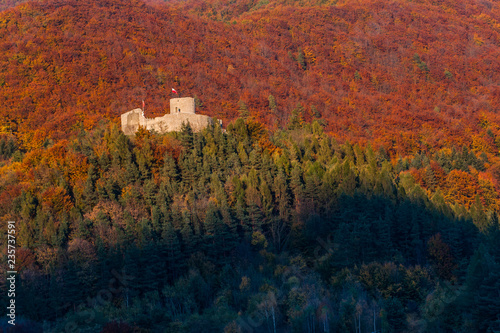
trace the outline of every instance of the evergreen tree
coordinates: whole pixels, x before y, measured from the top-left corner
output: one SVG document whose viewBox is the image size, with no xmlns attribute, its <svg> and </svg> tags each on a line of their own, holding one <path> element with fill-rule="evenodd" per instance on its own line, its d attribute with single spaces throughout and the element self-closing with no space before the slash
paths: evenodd
<svg viewBox="0 0 500 333">
<path fill-rule="evenodd" d="M 268 99 L 269 101 L 269 107 L 272 112 L 276 114 L 277 114 L 278 110 L 277 111 L 277 106 L 276 101 L 273 95 L 269 95 Z"/>
<path fill-rule="evenodd" d="M 250 115 L 250 113 L 246 104 L 242 101 L 241 101 L 237 104 L 239 104 L 239 110 L 238 108 L 239 116 L 240 118 L 245 119 L 249 117 Z"/>
<path fill-rule="evenodd" d="M 163 228 L 162 222 L 163 218 L 163 215 L 161 210 L 155 205 L 151 207 L 151 221 L 153 234 L 153 238 L 156 240 L 160 238 L 158 237 L 162 234 Z"/>
<path fill-rule="evenodd" d="M 288 185 L 286 181 L 286 176 L 281 168 L 277 176 L 274 181 L 273 191 L 275 194 L 275 199 L 277 206 L 278 215 L 271 219 L 270 227 L 274 248 L 278 251 L 285 247 L 286 244 L 289 237 L 290 229 L 290 220 L 291 202 Z"/>
<path fill-rule="evenodd" d="M 303 193 L 302 171 L 300 167 L 299 163 L 294 163 L 291 175 L 290 184 L 290 186 L 294 195 L 296 205 L 302 201 Z"/>
<path fill-rule="evenodd" d="M 484 210 L 484 208 L 478 195 L 476 195 L 474 204 L 470 206 L 471 215 L 474 222 L 474 223 L 481 232 L 485 232 L 488 230 L 489 226 L 489 222 L 486 214 Z"/>
<path fill-rule="evenodd" d="M 167 152 L 164 157 L 164 164 L 162 170 L 162 177 L 169 180 L 171 184 L 176 184 L 179 180 L 179 172 L 176 164 L 175 161 L 171 155 Z"/>
<path fill-rule="evenodd" d="M 430 190 L 434 190 L 437 184 L 437 181 L 436 181 L 434 172 L 431 167 L 430 165 L 426 167 L 425 172 L 425 181 Z"/>
<path fill-rule="evenodd" d="M 404 331 L 406 327 L 405 314 L 402 302 L 397 298 L 391 298 L 384 301 L 385 318 L 388 328 L 387 326 L 389 332 L 400 332 Z"/>
<path fill-rule="evenodd" d="M 299 103 L 292 111 L 292 113 L 289 119 L 288 125 L 288 129 L 290 130 L 294 130 L 302 128 L 303 124 L 304 124 L 303 115 L 304 110 L 302 105 Z"/>
<path fill-rule="evenodd" d="M 418 169 L 422 167 L 422 159 L 421 155 L 417 153 L 412 160 L 410 167 L 412 167 Z"/>
<path fill-rule="evenodd" d="M 165 262 L 165 268 L 169 281 L 172 281 L 180 275 L 182 266 L 181 257 L 181 248 L 178 236 L 172 224 L 168 222 L 166 222 L 163 228 L 162 240 L 160 246 L 162 258 Z"/>
<path fill-rule="evenodd" d="M 365 159 L 363 152 L 360 147 L 359 144 L 356 144 L 353 149 L 356 160 L 356 165 L 359 166 L 366 164 Z"/>
<path fill-rule="evenodd" d="M 194 145 L 194 135 L 191 126 L 188 121 L 188 123 L 183 123 L 181 127 L 181 130 L 179 134 L 179 138 L 181 142 L 183 147 L 188 151 L 192 151 L 190 150 L 193 149 Z"/>
<path fill-rule="evenodd" d="M 195 237 L 193 229 L 188 215 L 185 212 L 182 217 L 181 227 L 180 232 L 182 243 L 182 247 L 181 247 L 184 258 L 189 258 L 195 251 L 197 247 L 197 240 Z"/>
<path fill-rule="evenodd" d="M 82 209 L 92 207 L 96 204 L 98 198 L 96 192 L 95 183 L 98 178 L 97 171 L 92 163 L 90 164 L 87 173 L 87 178 L 84 186 L 85 186 L 82 194 L 83 198 L 82 202 L 83 206 Z"/>
<path fill-rule="evenodd" d="M 314 118 L 322 118 L 321 112 L 319 111 L 315 105 L 312 105 L 311 108 L 311 112 Z"/>
</svg>

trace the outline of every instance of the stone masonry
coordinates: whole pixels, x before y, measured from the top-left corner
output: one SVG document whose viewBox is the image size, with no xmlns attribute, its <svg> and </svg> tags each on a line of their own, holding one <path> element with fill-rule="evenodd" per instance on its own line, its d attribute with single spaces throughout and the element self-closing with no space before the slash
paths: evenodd
<svg viewBox="0 0 500 333">
<path fill-rule="evenodd" d="M 195 103 L 194 98 L 188 97 L 184 98 L 176 98 L 170 100 L 170 114 L 167 114 L 161 117 L 151 118 L 144 117 L 143 110 L 138 108 L 127 112 L 121 115 L 121 119 L 122 131 L 127 135 L 134 135 L 140 126 L 144 127 L 145 129 L 159 133 L 162 133 L 174 131 L 180 131 L 183 123 L 189 123 L 195 133 L 213 123 L 212 118 L 204 115 L 195 114 Z"/>
</svg>

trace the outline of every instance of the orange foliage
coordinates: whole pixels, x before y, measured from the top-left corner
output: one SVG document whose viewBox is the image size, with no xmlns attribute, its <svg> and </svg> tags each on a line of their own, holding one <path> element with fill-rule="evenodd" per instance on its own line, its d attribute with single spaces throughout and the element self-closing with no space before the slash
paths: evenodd
<svg viewBox="0 0 500 333">
<path fill-rule="evenodd" d="M 436 180 L 436 185 L 439 187 L 445 187 L 446 181 L 446 177 L 447 177 L 446 173 L 443 169 L 437 162 L 431 160 L 430 165 L 430 166 L 434 174 L 435 182 Z"/>
<path fill-rule="evenodd" d="M 174 138 L 167 136 L 166 135 L 163 139 L 163 146 L 166 152 L 168 152 L 176 161 L 179 157 L 182 149 L 182 146 L 180 141 Z"/>
<path fill-rule="evenodd" d="M 495 85 L 500 79 L 497 63 L 500 34 L 495 27 L 500 18 L 497 11 L 470 0 L 438 6 L 432 1 L 378 1 L 352 2 L 322 1 L 316 0 L 293 2 L 278 0 L 266 4 L 259 1 L 172 1 L 148 0 L 149 6 L 139 1 L 50 0 L 30 3 L 0 13 L 0 99 L 3 105 L 0 116 L 7 120 L 27 151 L 41 147 L 47 138 L 60 139 L 96 125 L 101 118 L 118 122 L 120 114 L 138 106 L 144 98 L 148 117 L 163 115 L 168 108 L 171 87 L 176 88 L 182 96 L 197 96 L 199 112 L 220 118 L 226 123 L 238 116 L 238 101 L 245 101 L 251 116 L 270 129 L 285 127 L 292 111 L 300 102 L 306 111 L 314 105 L 327 125 L 325 131 L 343 140 L 363 142 L 370 141 L 386 146 L 390 154 L 406 155 L 446 145 L 471 145 L 475 151 L 498 152 L 493 139 L 485 134 L 489 128 L 496 134 L 500 118 L 494 111 L 499 107 L 500 88 Z M 269 108 L 268 95 L 274 95 L 278 106 L 273 112 Z M 312 121 L 313 114 L 304 112 L 304 121 Z M 2 0 L 8 6 L 22 1 Z M 474 33 L 467 30 L 467 26 L 475 26 Z"/>
<path fill-rule="evenodd" d="M 18 248 L 16 252 L 16 258 L 17 270 L 21 272 L 24 268 L 28 268 L 32 267 L 35 263 L 35 256 L 33 252 L 29 249 L 25 248 Z"/>
<path fill-rule="evenodd" d="M 417 183 L 422 187 L 424 187 L 426 186 L 425 179 L 425 169 L 420 169 L 418 170 L 414 168 L 413 168 L 409 170 L 409 173 L 412 175 L 416 182 Z"/>
<path fill-rule="evenodd" d="M 478 176 L 478 182 L 481 189 L 482 197 L 482 204 L 488 209 L 496 211 L 500 208 L 498 202 L 498 192 L 495 180 L 491 174 L 481 172 Z"/>
<path fill-rule="evenodd" d="M 41 194 L 42 202 L 42 206 L 45 210 L 49 212 L 54 216 L 55 216 L 63 212 L 69 212 L 73 205 L 70 197 L 63 188 L 59 187 L 50 187 Z"/>
<path fill-rule="evenodd" d="M 461 204 L 469 207 L 475 200 L 476 195 L 481 194 L 481 190 L 478 183 L 476 179 L 467 173 L 463 171 L 457 170 L 452 170 L 448 175 L 446 179 L 445 198 L 451 202 Z"/>
</svg>

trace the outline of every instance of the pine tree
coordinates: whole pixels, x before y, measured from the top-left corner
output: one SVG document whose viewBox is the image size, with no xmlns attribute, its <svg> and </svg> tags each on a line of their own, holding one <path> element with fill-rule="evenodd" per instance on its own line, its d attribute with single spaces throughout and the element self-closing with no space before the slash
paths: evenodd
<svg viewBox="0 0 500 333">
<path fill-rule="evenodd" d="M 277 114 L 278 110 L 277 111 L 277 106 L 276 101 L 273 95 L 269 95 L 268 99 L 269 101 L 269 107 L 271 111 L 275 114 Z"/>
<path fill-rule="evenodd" d="M 179 138 L 181 142 L 183 147 L 188 151 L 192 150 L 194 146 L 194 135 L 191 126 L 188 121 L 188 123 L 183 123 L 181 127 L 181 130 L 179 134 Z"/>
<path fill-rule="evenodd" d="M 401 332 L 405 330 L 406 326 L 405 314 L 403 305 L 398 298 L 389 298 L 384 303 L 385 316 L 385 320 L 388 324 L 389 332 Z"/>
<path fill-rule="evenodd" d="M 288 129 L 290 130 L 294 130 L 302 128 L 304 123 L 303 114 L 304 110 L 303 106 L 299 103 L 292 111 L 292 113 L 289 119 L 288 125 Z"/>
<path fill-rule="evenodd" d="M 153 235 L 154 240 L 160 239 L 159 238 L 162 233 L 163 229 L 163 227 L 162 223 L 163 217 L 161 210 L 155 205 L 151 207 L 151 220 Z"/>
<path fill-rule="evenodd" d="M 170 184 L 174 185 L 178 183 L 179 179 L 179 172 L 176 164 L 175 161 L 171 155 L 167 152 L 164 157 L 164 163 L 161 174 L 164 179 L 168 179 L 170 183 Z"/>
<path fill-rule="evenodd" d="M 134 283 L 123 290 L 123 296 L 125 304 L 127 308 L 132 304 L 132 299 L 140 293 L 144 286 L 143 281 L 137 277 L 137 273 L 142 270 L 141 263 L 141 258 L 142 256 L 140 250 L 136 246 L 132 245 L 125 250 L 123 271 L 126 276 L 134 277 Z"/>
<path fill-rule="evenodd" d="M 269 187 L 265 180 L 262 180 L 259 187 L 262 200 L 262 210 L 266 221 L 269 221 L 273 214 L 274 206 L 273 198 Z"/>
<path fill-rule="evenodd" d="M 275 193 L 275 199 L 277 207 L 278 216 L 273 217 L 270 224 L 270 229 L 274 247 L 277 251 L 281 251 L 285 246 L 289 237 L 290 229 L 290 220 L 291 202 L 288 185 L 286 181 L 286 176 L 282 169 L 280 169 L 277 176 L 274 180 L 273 192 Z"/>
<path fill-rule="evenodd" d="M 476 195 L 474 204 L 470 206 L 470 210 L 472 218 L 474 222 L 474 223 L 481 232 L 485 232 L 488 230 L 489 226 L 489 222 L 483 206 L 479 197 L 479 195 Z"/>
<path fill-rule="evenodd" d="M 155 205 L 156 205 L 156 196 L 158 192 L 158 188 L 154 180 L 154 179 L 149 178 L 151 179 L 146 179 L 143 186 L 144 192 L 144 200 L 147 205 L 151 207 Z"/>
<path fill-rule="evenodd" d="M 250 113 L 247 106 L 243 101 L 239 101 L 239 110 L 238 108 L 239 117 L 243 119 L 247 119 L 250 115 Z"/>
<path fill-rule="evenodd" d="M 181 257 L 181 248 L 179 240 L 176 232 L 171 222 L 166 222 L 163 228 L 162 240 L 160 246 L 162 253 L 162 257 L 166 264 L 166 270 L 169 281 L 172 281 L 176 278 L 181 274 L 182 262 L 180 261 Z"/>
<path fill-rule="evenodd" d="M 342 180 L 341 184 L 338 188 L 338 194 L 354 195 L 357 185 L 357 177 L 354 171 L 351 167 L 349 160 L 345 159 L 341 166 L 341 172 Z"/>
<path fill-rule="evenodd" d="M 210 259 L 215 263 L 219 262 L 223 264 L 227 263 L 232 244 L 228 226 L 222 221 L 222 217 L 219 210 L 212 206 L 207 211 L 205 219 L 205 228 L 206 230 L 204 243 L 205 247 L 205 252 Z"/>
<path fill-rule="evenodd" d="M 367 162 L 365 162 L 365 158 L 363 152 L 360 147 L 359 144 L 356 143 L 353 149 L 356 160 L 356 162 L 355 162 L 358 167 L 363 165 Z"/>
<path fill-rule="evenodd" d="M 477 325 L 479 329 L 478 332 L 498 332 L 500 328 L 500 265 L 494 261 L 490 269 L 476 292 L 477 306 L 473 311 Z"/>
<path fill-rule="evenodd" d="M 124 240 L 123 240 L 125 244 L 133 244 L 137 239 L 136 227 L 136 223 L 130 212 L 126 210 L 124 213 L 125 227 L 124 236 Z"/>
<path fill-rule="evenodd" d="M 182 254 L 185 259 L 189 258 L 195 251 L 197 247 L 198 243 L 196 238 L 188 215 L 185 212 L 182 217 L 181 227 L 180 232 L 182 243 L 181 250 L 182 248 Z"/>
<path fill-rule="evenodd" d="M 87 173 L 87 177 L 82 195 L 83 199 L 82 203 L 83 205 L 82 209 L 92 207 L 96 204 L 98 198 L 96 192 L 95 183 L 98 178 L 97 171 L 92 163 L 90 164 Z"/>
<path fill-rule="evenodd" d="M 431 167 L 430 165 L 426 167 L 425 172 L 425 180 L 426 184 L 430 190 L 434 190 L 437 184 L 437 182 L 435 178 L 434 172 Z"/>
<path fill-rule="evenodd" d="M 299 163 L 294 163 L 291 175 L 290 184 L 290 188 L 291 188 L 294 195 L 295 203 L 296 205 L 302 201 L 303 193 L 302 171 L 300 167 Z"/>
<path fill-rule="evenodd" d="M 324 136 L 326 137 L 321 138 L 319 152 L 317 157 L 319 161 L 325 164 L 328 164 L 332 158 L 334 154 L 334 152 L 329 141 L 328 137 Z"/>
<path fill-rule="evenodd" d="M 197 178 L 196 159 L 193 153 L 185 152 L 187 153 L 182 155 L 182 161 L 180 166 L 182 177 L 182 186 L 185 192 L 191 189 L 195 186 Z"/>
<path fill-rule="evenodd" d="M 252 229 L 249 216 L 245 202 L 245 201 L 241 196 L 237 199 L 235 211 L 236 213 L 236 217 L 238 220 L 245 237 L 246 241 L 251 239 L 251 235 Z"/>
<path fill-rule="evenodd" d="M 500 300 L 498 292 L 500 286 L 499 277 L 499 266 L 489 252 L 485 246 L 481 244 L 472 257 L 467 271 L 466 286 L 466 291 L 461 300 L 465 311 L 472 312 L 476 332 L 488 332 L 488 327 L 494 328 L 498 321 L 498 315 L 500 308 Z"/>
<path fill-rule="evenodd" d="M 422 167 L 422 159 L 421 155 L 417 153 L 412 160 L 410 167 L 418 169 Z"/>
</svg>

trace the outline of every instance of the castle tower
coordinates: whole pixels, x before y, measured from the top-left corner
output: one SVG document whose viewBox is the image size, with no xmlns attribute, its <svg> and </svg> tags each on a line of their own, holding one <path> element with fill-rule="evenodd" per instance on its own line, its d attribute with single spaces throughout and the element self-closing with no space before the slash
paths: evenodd
<svg viewBox="0 0 500 333">
<path fill-rule="evenodd" d="M 176 114 L 180 113 L 195 114 L 195 102 L 194 98 L 190 97 L 186 97 L 182 98 L 176 98 L 170 99 L 170 114 Z"/>
</svg>

